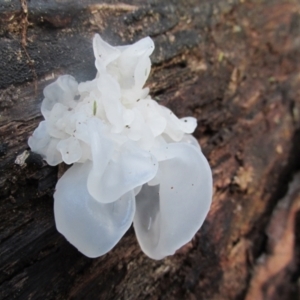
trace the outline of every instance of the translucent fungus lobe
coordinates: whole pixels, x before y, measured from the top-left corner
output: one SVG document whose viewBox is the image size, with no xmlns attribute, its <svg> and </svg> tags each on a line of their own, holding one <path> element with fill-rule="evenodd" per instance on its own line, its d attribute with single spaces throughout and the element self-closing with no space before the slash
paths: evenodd
<svg viewBox="0 0 300 300">
<path fill-rule="evenodd" d="M 196 118 L 190 117 L 179 119 L 167 108 L 160 105 L 152 99 L 144 85 L 150 73 L 151 65 L 150 56 L 154 49 L 153 41 L 147 37 L 131 45 L 116 47 L 109 45 L 96 33 L 93 42 L 96 68 L 98 72 L 95 79 L 78 84 L 73 76 L 67 75 L 62 76 L 45 88 L 41 110 L 45 120 L 41 122 L 28 141 L 31 150 L 41 155 L 51 165 L 56 165 L 62 162 L 72 165 L 58 181 L 54 198 L 54 210 L 57 229 L 80 251 L 88 257 L 96 257 L 104 254 L 113 248 L 133 223 L 139 244 L 146 255 L 154 259 L 160 259 L 172 254 L 191 239 L 200 228 L 209 210 L 212 196 L 212 178 L 211 171 L 198 143 L 191 134 L 197 126 Z"/>
</svg>

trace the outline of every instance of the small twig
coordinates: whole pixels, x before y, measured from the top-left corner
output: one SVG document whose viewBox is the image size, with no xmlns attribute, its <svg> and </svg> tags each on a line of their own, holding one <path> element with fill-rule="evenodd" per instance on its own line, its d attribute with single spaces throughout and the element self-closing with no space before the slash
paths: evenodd
<svg viewBox="0 0 300 300">
<path fill-rule="evenodd" d="M 26 48 L 27 44 L 27 31 L 29 22 L 28 21 L 28 9 L 27 0 L 20 0 L 22 12 L 21 27 L 21 45 L 23 50 L 26 55 L 28 62 L 28 64 L 33 74 L 34 79 L 35 95 L 36 97 L 37 95 L 37 75 L 34 66 L 33 62 Z"/>
</svg>

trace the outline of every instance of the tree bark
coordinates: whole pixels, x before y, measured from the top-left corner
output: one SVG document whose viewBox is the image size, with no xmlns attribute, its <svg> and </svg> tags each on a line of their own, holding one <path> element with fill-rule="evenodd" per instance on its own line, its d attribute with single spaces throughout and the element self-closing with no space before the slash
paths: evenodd
<svg viewBox="0 0 300 300">
<path fill-rule="evenodd" d="M 0 244 L 0 299 L 259 299 L 299 299 L 300 245 L 300 176 L 292 176 L 300 167 L 300 0 L 281 1 L 277 0 L 193 0 L 151 1 L 129 0 L 121 1 L 69 0 L 15 0 L 5 1 L 0 2 Z M 79 81 L 92 79 L 96 73 L 91 43 L 94 33 L 99 33 L 113 45 L 128 44 L 150 34 L 157 48 L 152 56 L 153 67 L 148 84 L 153 98 L 170 108 L 180 117 L 191 115 L 198 119 L 198 127 L 195 134 L 212 167 L 214 180 L 214 195 L 212 207 L 204 224 L 193 240 L 174 255 L 159 261 L 153 261 L 142 253 L 131 228 L 112 251 L 98 259 L 90 259 L 83 256 L 56 231 L 53 214 L 53 193 L 61 168 L 50 167 L 36 154 L 28 152 L 27 139 L 42 119 L 40 109 L 43 88 L 62 74 L 71 74 Z"/>
</svg>

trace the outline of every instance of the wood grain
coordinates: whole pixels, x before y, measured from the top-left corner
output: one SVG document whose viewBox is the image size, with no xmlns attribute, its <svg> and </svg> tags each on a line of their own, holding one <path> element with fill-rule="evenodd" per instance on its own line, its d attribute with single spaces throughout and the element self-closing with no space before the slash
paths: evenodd
<svg viewBox="0 0 300 300">
<path fill-rule="evenodd" d="M 299 246 L 299 179 L 294 179 L 294 193 L 288 193 L 288 183 L 300 166 L 300 1 L 258 0 L 202 0 L 142 1 L 138 0 L 114 1 L 78 0 L 20 1 L 0 1 L 0 238 L 0 299 L 233 299 L 291 299 L 299 297 Z M 38 155 L 31 153 L 22 166 L 15 163 L 17 156 L 28 150 L 27 139 L 41 120 L 40 108 L 43 88 L 61 74 L 70 74 L 80 81 L 93 78 L 95 74 L 91 41 L 97 31 L 109 42 L 116 45 L 130 43 L 150 34 L 157 48 L 152 56 L 153 67 L 148 84 L 155 99 L 173 110 L 179 116 L 192 115 L 198 119 L 198 127 L 195 134 L 213 169 L 214 185 L 213 205 L 205 223 L 193 240 L 176 254 L 161 261 L 150 260 L 140 251 L 132 227 L 112 251 L 97 259 L 90 259 L 83 256 L 56 231 L 53 214 L 53 194 L 59 169 L 47 166 Z"/>
</svg>

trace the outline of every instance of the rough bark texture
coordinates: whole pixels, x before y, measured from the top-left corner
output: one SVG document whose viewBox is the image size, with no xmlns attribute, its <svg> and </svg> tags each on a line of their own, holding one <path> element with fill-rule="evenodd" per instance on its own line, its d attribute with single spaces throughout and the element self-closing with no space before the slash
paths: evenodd
<svg viewBox="0 0 300 300">
<path fill-rule="evenodd" d="M 156 1 L 128 0 L 120 1 L 70 0 L 0 0 L 0 253 L 0 299 L 278 299 L 299 299 L 300 250 L 300 178 L 296 176 L 288 191 L 288 183 L 300 165 L 300 0 L 187 0 Z M 214 183 L 213 205 L 205 224 L 193 240 L 176 254 L 161 261 L 150 260 L 140 251 L 132 227 L 110 253 L 97 259 L 89 259 L 83 256 L 56 231 L 53 216 L 53 193 L 59 170 L 46 165 L 38 155 L 30 154 L 24 164 L 14 160 L 28 148 L 27 139 L 41 119 L 40 108 L 43 88 L 61 74 L 70 74 L 80 81 L 93 78 L 95 74 L 91 44 L 92 35 L 97 32 L 113 44 L 125 44 L 150 34 L 157 46 L 152 58 L 154 66 L 148 83 L 153 97 L 182 116 L 192 115 L 196 117 L 199 125 L 195 133 L 213 169 Z"/>
</svg>

